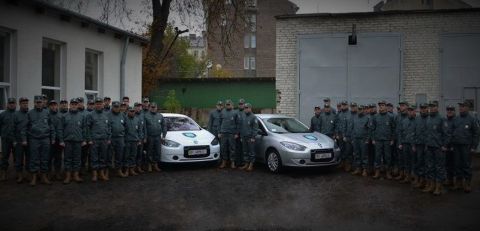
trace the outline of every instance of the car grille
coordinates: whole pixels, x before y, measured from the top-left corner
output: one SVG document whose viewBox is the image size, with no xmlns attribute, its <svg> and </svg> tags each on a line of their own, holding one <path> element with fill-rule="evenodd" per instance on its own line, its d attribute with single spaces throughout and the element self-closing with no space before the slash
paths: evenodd
<svg viewBox="0 0 480 231">
<path fill-rule="evenodd" d="M 334 153 L 333 149 L 312 149 L 311 152 L 311 161 L 314 162 L 329 162 L 333 160 L 334 158 Z M 319 154 L 322 153 L 331 153 L 331 158 L 317 159 L 315 159 L 315 154 Z"/>
<path fill-rule="evenodd" d="M 210 154 L 210 146 L 208 145 L 205 145 L 201 146 L 188 146 L 184 147 L 184 157 L 187 158 L 201 158 L 208 157 Z M 189 155 L 189 151 L 192 150 L 203 150 L 207 150 L 207 153 L 205 154 L 203 154 Z"/>
</svg>

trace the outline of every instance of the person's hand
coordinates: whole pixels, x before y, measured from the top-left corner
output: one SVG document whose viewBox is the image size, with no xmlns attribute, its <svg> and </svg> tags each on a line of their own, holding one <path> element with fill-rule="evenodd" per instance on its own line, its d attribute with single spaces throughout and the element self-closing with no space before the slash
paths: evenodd
<svg viewBox="0 0 480 231">
<path fill-rule="evenodd" d="M 235 139 L 238 139 L 239 137 L 238 133 L 237 135 L 236 133 L 234 136 Z"/>
<path fill-rule="evenodd" d="M 86 146 L 87 144 L 84 140 L 81 144 L 82 147 Z"/>
<path fill-rule="evenodd" d="M 27 144 L 27 141 L 23 141 L 22 144 L 23 146 L 27 146 L 28 142 Z"/>
<path fill-rule="evenodd" d="M 394 145 L 394 141 L 390 141 L 390 146 Z"/>
<path fill-rule="evenodd" d="M 376 144 L 375 140 L 372 140 L 372 144 L 376 145 L 374 144 Z"/>
<path fill-rule="evenodd" d="M 472 148 L 471 147 L 470 152 L 474 153 L 476 151 L 474 150 L 476 149 Z"/>
<path fill-rule="evenodd" d="M 63 147 L 65 147 L 65 143 L 64 142 L 60 142 L 59 145 Z M 82 145 L 83 147 L 83 142 Z"/>
<path fill-rule="evenodd" d="M 218 138 L 222 138 L 222 134 L 218 134 Z"/>
<path fill-rule="evenodd" d="M 144 145 L 145 143 L 146 145 L 147 141 L 146 137 L 143 141 Z"/>
<path fill-rule="evenodd" d="M 111 144 L 111 140 L 107 140 L 107 144 L 110 145 Z"/>
<path fill-rule="evenodd" d="M 346 142 L 347 142 L 347 138 L 345 137 L 343 137 L 343 141 Z"/>
<path fill-rule="evenodd" d="M 141 146 L 142 145 L 142 141 L 139 141 L 137 144 L 137 146 Z"/>
<path fill-rule="evenodd" d="M 448 149 L 446 147 L 442 146 L 441 149 L 443 151 L 447 151 Z"/>
<path fill-rule="evenodd" d="M 93 141 L 89 141 L 88 143 L 89 145 L 93 145 Z"/>
<path fill-rule="evenodd" d="M 401 145 L 398 145 L 398 149 L 401 150 L 402 150 L 403 146 L 404 145 L 399 144 Z"/>
<path fill-rule="evenodd" d="M 251 142 L 255 142 L 255 138 L 251 138 L 250 141 Z"/>
<path fill-rule="evenodd" d="M 16 146 L 17 144 L 17 142 L 13 142 L 13 146 Z"/>
<path fill-rule="evenodd" d="M 53 145 L 56 143 L 55 140 L 52 140 L 51 143 Z"/>
<path fill-rule="evenodd" d="M 416 152 L 416 147 L 414 146 L 412 146 L 412 151 L 415 152 Z"/>
</svg>

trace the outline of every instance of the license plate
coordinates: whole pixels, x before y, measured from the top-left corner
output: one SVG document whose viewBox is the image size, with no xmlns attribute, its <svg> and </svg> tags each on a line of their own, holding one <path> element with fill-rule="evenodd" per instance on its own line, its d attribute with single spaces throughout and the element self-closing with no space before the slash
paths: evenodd
<svg viewBox="0 0 480 231">
<path fill-rule="evenodd" d="M 315 159 L 324 159 L 331 158 L 331 153 L 319 153 L 315 154 Z"/>
<path fill-rule="evenodd" d="M 190 155 L 200 155 L 207 154 L 207 150 L 205 149 L 202 149 L 198 150 L 189 150 L 188 153 Z"/>
</svg>

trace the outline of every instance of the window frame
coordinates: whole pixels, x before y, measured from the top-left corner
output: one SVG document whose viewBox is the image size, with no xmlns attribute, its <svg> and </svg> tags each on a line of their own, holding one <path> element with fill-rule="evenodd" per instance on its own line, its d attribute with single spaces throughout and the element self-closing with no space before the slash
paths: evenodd
<svg viewBox="0 0 480 231">
<path fill-rule="evenodd" d="M 43 37 L 42 40 L 42 65 L 41 86 L 41 91 L 45 90 L 49 90 L 58 91 L 58 94 L 59 98 L 54 100 L 60 100 L 64 94 L 64 88 L 66 72 L 66 43 L 60 41 L 45 37 Z M 59 52 L 60 57 L 59 58 L 59 80 L 58 86 L 44 86 L 43 83 L 43 44 L 44 42 L 51 43 L 59 46 L 60 51 Z"/>
<path fill-rule="evenodd" d="M 3 111 L 6 106 L 8 98 L 11 96 L 12 80 L 13 82 L 12 72 L 13 50 L 13 31 L 7 29 L 2 27 L 0 27 L 0 35 L 5 36 L 7 45 L 5 51 L 5 56 L 4 65 L 5 69 L 3 74 L 5 75 L 4 77 L 6 81 L 1 81 L 0 84 L 0 88 L 3 89 L 3 102 L 0 102 L 1 106 L 0 107 L 0 111 Z M 2 46 L 5 44 L 0 44 Z"/>
</svg>

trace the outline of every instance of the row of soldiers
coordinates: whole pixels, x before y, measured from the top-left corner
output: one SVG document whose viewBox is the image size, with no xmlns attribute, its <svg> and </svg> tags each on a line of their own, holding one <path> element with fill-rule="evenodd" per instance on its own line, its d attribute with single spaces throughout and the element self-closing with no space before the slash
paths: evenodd
<svg viewBox="0 0 480 231">
<path fill-rule="evenodd" d="M 29 110 L 29 99 L 24 97 L 18 99 L 19 109 L 15 98 L 9 98 L 7 103 L 6 110 L 0 114 L 0 124 L 2 148 L 2 154 L 0 160 L 0 180 L 7 180 L 7 173 L 10 157 L 13 155 L 17 183 L 21 183 L 26 179 L 25 175 L 30 174 L 30 185 L 35 186 L 38 178 L 45 184 L 51 184 L 52 177 L 67 184 L 73 181 L 82 182 L 81 169 L 90 169 L 92 173 L 91 181 L 95 182 L 99 179 L 106 181 L 110 179 L 110 169 L 114 169 L 119 177 L 126 177 L 149 171 L 161 171 L 158 165 L 160 160 L 161 144 L 167 133 L 165 121 L 161 113 L 157 113 L 157 105 L 145 98 L 142 103 L 135 103 L 133 107 L 129 106 L 129 97 L 123 97 L 122 102 L 116 101 L 112 103 L 110 97 L 90 99 L 85 110 L 83 97 L 74 98 L 69 101 L 62 99 L 59 103 L 55 100 L 47 101 L 46 96 L 34 96 L 34 108 Z M 64 178 L 62 172 L 62 166 L 65 173 Z"/>
<path fill-rule="evenodd" d="M 238 108 L 234 109 L 233 101 L 229 99 L 224 102 L 218 101 L 216 105 L 216 109 L 210 112 L 207 130 L 220 140 L 221 148 L 221 162 L 219 168 L 222 169 L 226 167 L 229 161 L 232 169 L 239 167 L 240 169 L 252 172 L 255 160 L 255 137 L 258 132 L 258 123 L 255 116 L 252 111 L 252 105 L 249 103 L 245 103 L 245 99 L 240 99 L 238 102 Z"/>
<path fill-rule="evenodd" d="M 315 106 L 315 114 L 311 119 L 310 130 L 319 132 L 329 136 L 337 142 L 341 150 L 341 164 L 338 166 L 355 175 L 367 176 L 373 171 L 373 179 L 379 179 L 383 170 L 387 179 L 394 179 L 405 183 L 409 183 L 425 192 L 440 195 L 443 191 L 443 185 L 450 185 L 455 190 L 463 188 L 466 193 L 470 192 L 472 175 L 471 162 L 471 155 L 479 144 L 480 130 L 478 117 L 470 109 L 469 101 L 459 103 L 459 114 L 455 114 L 455 107 L 451 105 L 446 106 L 447 116 L 443 117 L 439 114 L 437 101 L 419 105 L 419 115 L 417 115 L 417 105 L 400 102 L 396 113 L 394 113 L 392 104 L 384 101 L 378 102 L 378 113 L 375 104 L 365 105 L 358 105 L 354 103 L 342 102 L 337 106 L 338 111 L 332 110 L 328 97 L 324 102 L 323 110 L 320 106 Z"/>
</svg>

